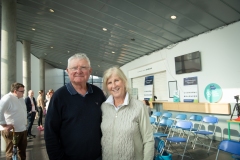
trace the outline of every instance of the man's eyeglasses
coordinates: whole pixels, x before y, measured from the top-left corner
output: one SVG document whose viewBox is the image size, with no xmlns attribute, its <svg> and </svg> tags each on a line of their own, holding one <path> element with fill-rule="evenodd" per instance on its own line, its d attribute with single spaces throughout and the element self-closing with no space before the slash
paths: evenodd
<svg viewBox="0 0 240 160">
<path fill-rule="evenodd" d="M 20 91 L 16 90 L 19 92 L 20 92 L 24 93 L 25 91 L 26 90 Z"/>
<path fill-rule="evenodd" d="M 75 67 L 69 68 L 70 70 L 75 72 L 79 70 L 80 69 L 82 71 L 86 71 L 91 67 L 81 66 L 79 67 Z"/>
</svg>

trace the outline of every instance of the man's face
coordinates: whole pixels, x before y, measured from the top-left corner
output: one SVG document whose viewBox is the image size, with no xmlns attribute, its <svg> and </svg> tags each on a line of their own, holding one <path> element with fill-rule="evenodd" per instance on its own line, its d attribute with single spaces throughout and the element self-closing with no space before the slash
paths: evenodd
<svg viewBox="0 0 240 160">
<path fill-rule="evenodd" d="M 25 90 L 24 91 L 24 87 L 20 87 L 19 89 L 14 91 L 15 95 L 19 98 L 22 98 Z"/>
<path fill-rule="evenodd" d="M 28 94 L 29 94 L 29 97 L 33 97 L 34 95 L 34 93 L 31 89 Z"/>
<path fill-rule="evenodd" d="M 89 65 L 87 60 L 83 59 L 72 59 L 70 63 L 69 68 L 66 69 L 68 70 L 66 70 L 69 76 L 69 78 L 71 82 L 71 83 L 76 84 L 85 84 L 87 82 L 92 71 L 92 69 Z"/>
</svg>

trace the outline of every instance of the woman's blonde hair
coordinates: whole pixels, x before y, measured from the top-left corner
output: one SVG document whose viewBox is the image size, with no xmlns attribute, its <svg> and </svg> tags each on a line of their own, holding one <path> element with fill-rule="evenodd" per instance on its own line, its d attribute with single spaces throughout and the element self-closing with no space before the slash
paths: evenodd
<svg viewBox="0 0 240 160">
<path fill-rule="evenodd" d="M 127 92 L 129 92 L 129 88 L 127 79 L 125 75 L 121 69 L 119 67 L 115 66 L 113 67 L 112 67 L 108 69 L 104 72 L 103 79 L 103 91 L 106 91 L 104 92 L 109 93 L 107 87 L 107 82 L 110 77 L 114 74 L 118 76 L 124 83 L 126 91 Z"/>
<path fill-rule="evenodd" d="M 43 92 L 43 90 L 41 90 L 37 93 L 42 94 Z"/>
<path fill-rule="evenodd" d="M 55 90 L 51 89 L 47 92 L 49 93 L 54 92 L 54 91 Z"/>
</svg>

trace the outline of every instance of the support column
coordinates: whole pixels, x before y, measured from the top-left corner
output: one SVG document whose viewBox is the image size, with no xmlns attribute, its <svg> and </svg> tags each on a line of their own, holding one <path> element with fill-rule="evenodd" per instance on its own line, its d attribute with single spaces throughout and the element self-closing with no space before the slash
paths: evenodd
<svg viewBox="0 0 240 160">
<path fill-rule="evenodd" d="M 28 92 L 31 88 L 31 64 L 30 49 L 30 45 L 31 45 L 29 41 L 24 40 L 22 41 L 23 43 L 23 83 L 25 86 L 25 91 L 24 96 L 26 97 L 28 96 Z"/>
<path fill-rule="evenodd" d="M 16 53 L 16 0 L 2 0 L 2 8 L 1 29 L 1 97 L 9 92 L 10 92 L 11 84 L 15 82 L 16 82 Z M 1 135 L 1 151 L 5 151 L 6 146 L 5 141 Z"/>
<path fill-rule="evenodd" d="M 14 0 L 2 0 L 2 9 L 1 36 L 1 95 L 5 95 L 6 94 L 10 91 L 10 85 L 16 81 L 16 30 L 16 1 Z"/>
<path fill-rule="evenodd" d="M 46 94 L 45 91 L 45 63 L 44 59 L 41 58 L 40 61 L 40 90 L 43 90 L 44 92 L 44 94 Z"/>
</svg>

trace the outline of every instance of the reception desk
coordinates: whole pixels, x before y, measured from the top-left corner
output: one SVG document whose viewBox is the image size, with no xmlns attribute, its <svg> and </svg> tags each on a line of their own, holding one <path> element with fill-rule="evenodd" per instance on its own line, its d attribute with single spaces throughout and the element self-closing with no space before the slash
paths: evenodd
<svg viewBox="0 0 240 160">
<path fill-rule="evenodd" d="M 163 108 L 163 110 L 170 110 L 174 111 L 189 112 L 201 113 L 218 114 L 231 114 L 231 108 L 229 103 L 190 103 L 176 102 L 178 103 L 172 102 L 162 102 Z"/>
</svg>

